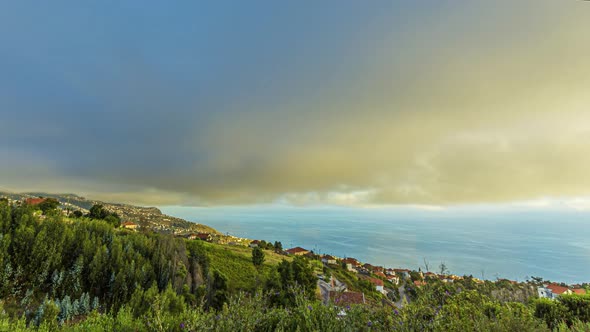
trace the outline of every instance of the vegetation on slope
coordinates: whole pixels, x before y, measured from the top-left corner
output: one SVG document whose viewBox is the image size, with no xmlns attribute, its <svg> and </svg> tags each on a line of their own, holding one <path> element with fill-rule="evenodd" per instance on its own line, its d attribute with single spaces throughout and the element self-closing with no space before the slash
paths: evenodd
<svg viewBox="0 0 590 332">
<path fill-rule="evenodd" d="M 487 282 L 479 285 L 468 278 L 451 284 L 433 280 L 422 287 L 405 290 L 413 295 L 411 302 L 400 309 L 378 300 L 380 295 L 370 290 L 354 275 L 337 266 L 323 270 L 350 284 L 351 288 L 362 291 L 375 300 L 368 305 L 337 306 L 320 302 L 315 294 L 318 268 L 302 257 L 288 259 L 264 249 L 264 261 L 258 267 L 253 264 L 251 248 L 224 246 L 148 232 L 142 233 L 118 229 L 102 219 L 67 218 L 48 209 L 44 219 L 40 219 L 31 206 L 12 206 L 5 200 L 0 202 L 0 331 L 267 331 L 558 331 L 587 331 L 590 327 L 590 295 L 567 295 L 555 300 L 515 298 L 505 295 L 519 291 L 513 285 Z"/>
</svg>

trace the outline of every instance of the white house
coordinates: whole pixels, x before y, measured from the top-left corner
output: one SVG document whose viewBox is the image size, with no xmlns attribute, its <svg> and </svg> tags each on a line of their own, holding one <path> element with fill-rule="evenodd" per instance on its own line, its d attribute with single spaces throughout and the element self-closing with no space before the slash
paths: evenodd
<svg viewBox="0 0 590 332">
<path fill-rule="evenodd" d="M 324 264 L 335 264 L 337 263 L 336 258 L 330 255 L 324 255 L 321 260 Z"/>
<path fill-rule="evenodd" d="M 387 280 L 391 282 L 395 285 L 398 285 L 399 283 L 399 277 L 394 275 L 389 275 L 388 277 L 387 275 Z"/>
<path fill-rule="evenodd" d="M 559 295 L 566 294 L 572 294 L 573 292 L 572 290 L 567 287 L 562 286 L 554 284 L 548 284 L 550 285 L 545 285 L 542 287 L 538 287 L 538 296 L 541 298 L 556 299 Z"/>
</svg>

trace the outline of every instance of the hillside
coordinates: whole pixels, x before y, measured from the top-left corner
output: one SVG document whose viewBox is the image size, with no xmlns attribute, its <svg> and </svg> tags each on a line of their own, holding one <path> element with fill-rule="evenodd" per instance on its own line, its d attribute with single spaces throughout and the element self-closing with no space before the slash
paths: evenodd
<svg viewBox="0 0 590 332">
<path fill-rule="evenodd" d="M 93 205 L 100 204 L 104 206 L 108 211 L 117 213 L 121 218 L 122 221 L 131 221 L 137 223 L 143 228 L 162 233 L 180 234 L 184 233 L 199 232 L 215 234 L 219 234 L 218 231 L 208 226 L 163 214 L 157 207 L 143 207 L 126 204 L 112 203 L 89 199 L 73 194 L 32 193 L 18 193 L 0 192 L 0 197 L 5 197 L 14 201 L 21 201 L 28 198 L 34 198 L 41 197 L 57 199 L 61 204 L 62 209 L 73 211 L 77 210 L 86 213 Z"/>
</svg>

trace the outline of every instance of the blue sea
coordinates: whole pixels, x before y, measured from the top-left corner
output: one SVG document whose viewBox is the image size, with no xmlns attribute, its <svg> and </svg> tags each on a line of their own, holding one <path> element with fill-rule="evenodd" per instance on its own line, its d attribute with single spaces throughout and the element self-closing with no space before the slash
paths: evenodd
<svg viewBox="0 0 590 332">
<path fill-rule="evenodd" d="M 164 213 L 211 226 L 220 231 L 234 236 L 271 241 L 281 241 L 284 248 L 300 246 L 317 253 L 356 258 L 363 262 L 395 268 L 399 267 L 425 270 L 424 259 L 428 262 L 430 271 L 437 271 L 442 261 L 452 273 L 488 279 L 506 278 L 522 282 L 531 276 L 539 276 L 547 280 L 571 283 L 590 282 L 590 213 L 570 211 L 530 211 L 515 209 L 460 208 L 437 210 L 428 210 L 417 208 L 350 208 L 328 207 L 315 208 L 272 206 L 198 208 L 178 207 L 161 207 Z"/>
</svg>

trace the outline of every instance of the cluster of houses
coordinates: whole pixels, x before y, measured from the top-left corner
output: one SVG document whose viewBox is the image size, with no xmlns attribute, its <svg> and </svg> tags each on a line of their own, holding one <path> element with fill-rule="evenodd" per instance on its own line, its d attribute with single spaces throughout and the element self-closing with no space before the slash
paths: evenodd
<svg viewBox="0 0 590 332">
<path fill-rule="evenodd" d="M 411 270 L 399 268 L 387 268 L 380 266 L 375 266 L 369 263 L 362 264 L 356 259 L 351 257 L 341 258 L 330 255 L 324 255 L 318 256 L 306 249 L 301 247 L 294 247 L 283 252 L 288 255 L 299 255 L 308 256 L 315 259 L 319 258 L 326 265 L 341 265 L 349 271 L 357 273 L 363 278 L 374 284 L 376 290 L 385 294 L 384 285 L 384 279 L 390 282 L 394 285 L 399 285 L 402 281 L 411 279 Z M 437 279 L 447 283 L 451 283 L 457 280 L 463 280 L 462 276 L 442 274 L 438 274 L 431 272 L 425 272 L 417 271 L 421 279 L 413 281 L 414 286 L 419 287 L 426 285 L 428 280 Z M 478 283 L 483 283 L 481 279 L 473 278 L 471 279 Z"/>
<path fill-rule="evenodd" d="M 581 295 L 586 294 L 586 290 L 580 287 L 572 287 L 572 288 L 556 284 L 548 284 L 537 288 L 539 298 L 555 299 L 562 295 L 567 294 L 576 294 Z"/>
<path fill-rule="evenodd" d="M 410 281 L 412 271 L 408 269 L 396 268 L 387 268 L 380 266 L 375 266 L 368 263 L 363 264 L 356 259 L 351 257 L 341 258 L 331 255 L 316 255 L 311 251 L 301 247 L 295 247 L 283 251 L 283 255 L 306 256 L 313 259 L 319 259 L 324 265 L 340 265 L 348 270 L 348 271 L 358 273 L 359 277 L 369 281 L 375 286 L 375 290 L 383 294 L 387 294 L 385 287 L 384 280 L 388 281 L 394 285 L 399 285 L 402 281 L 411 282 L 416 287 L 421 287 L 427 284 L 429 280 L 437 279 L 445 283 L 452 283 L 459 280 L 463 280 L 464 277 L 451 274 L 440 274 L 429 272 L 413 271 L 420 276 L 419 280 Z M 340 305 L 361 304 L 367 303 L 363 293 L 344 290 L 340 286 L 334 287 L 334 280 L 328 289 L 324 299 Z M 538 288 L 538 297 L 553 299 L 563 294 L 585 294 L 586 292 L 582 287 L 567 287 L 555 284 L 549 284 Z M 201 240 L 211 242 L 212 240 L 211 234 L 205 233 L 192 233 L 184 236 L 191 240 Z M 254 240 L 249 242 L 248 246 L 253 248 L 258 246 L 262 241 Z M 483 283 L 484 281 L 478 278 L 470 277 L 475 283 Z M 509 282 L 516 283 L 515 281 L 506 280 Z"/>
<path fill-rule="evenodd" d="M 189 240 L 200 240 L 208 242 L 212 242 L 213 238 L 212 234 L 208 233 L 189 233 L 187 234 L 178 234 L 175 236 L 185 238 Z"/>
</svg>

